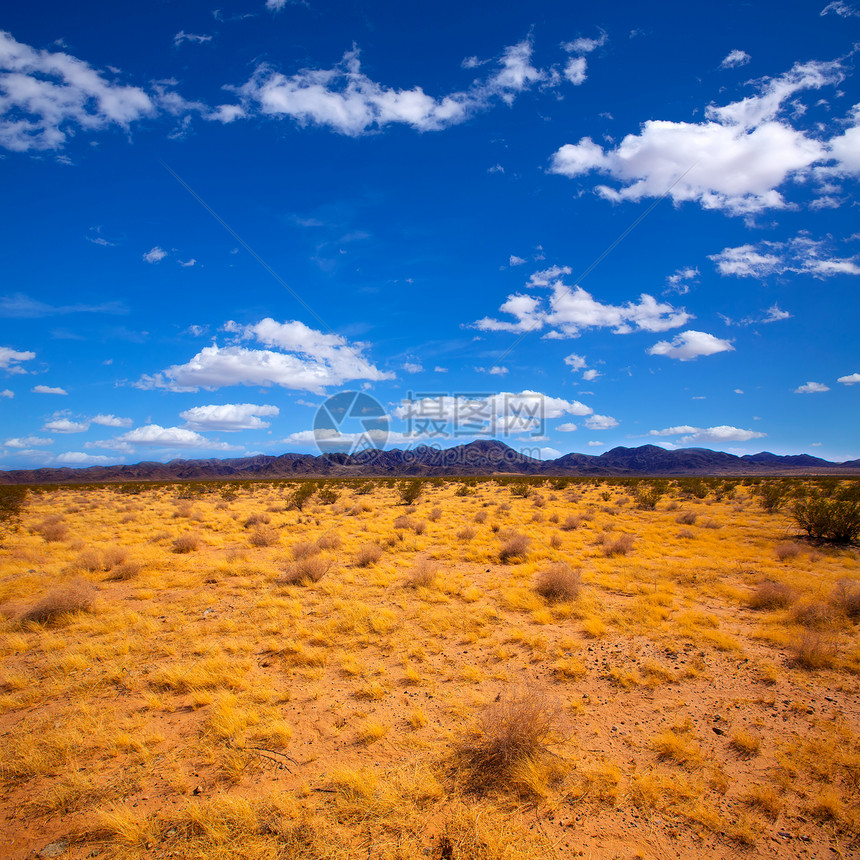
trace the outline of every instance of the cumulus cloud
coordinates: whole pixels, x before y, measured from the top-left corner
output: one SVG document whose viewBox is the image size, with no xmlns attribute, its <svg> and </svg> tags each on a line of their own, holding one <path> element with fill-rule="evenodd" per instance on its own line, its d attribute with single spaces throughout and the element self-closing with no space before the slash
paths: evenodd
<svg viewBox="0 0 860 860">
<path fill-rule="evenodd" d="M 509 266 L 513 267 L 525 264 L 526 260 L 525 259 L 515 255 L 510 255 L 509 260 Z"/>
<path fill-rule="evenodd" d="M 724 106 L 707 106 L 705 120 L 699 123 L 650 120 L 643 123 L 638 134 L 627 134 L 615 148 L 605 149 L 586 136 L 575 144 L 566 144 L 553 154 L 549 171 L 572 178 L 595 172 L 606 174 L 619 186 L 597 185 L 595 191 L 609 201 L 637 200 L 669 194 L 677 205 L 692 200 L 707 209 L 719 209 L 731 214 L 753 213 L 770 208 L 784 208 L 787 204 L 779 188 L 788 180 L 801 175 L 811 166 L 834 158 L 825 144 L 797 130 L 781 114 L 787 103 L 799 92 L 837 84 L 844 78 L 840 62 L 800 62 L 783 75 L 758 81 L 756 94 Z"/>
<path fill-rule="evenodd" d="M 14 392 L 9 389 L 0 390 L 0 397 L 10 399 L 14 397 Z"/>
<path fill-rule="evenodd" d="M 66 390 L 60 387 L 53 387 L 42 385 L 37 385 L 30 390 L 34 393 L 57 395 L 67 395 L 68 393 Z"/>
<path fill-rule="evenodd" d="M 201 350 L 185 364 L 172 366 L 155 375 L 142 377 L 135 385 L 141 389 L 161 388 L 176 391 L 212 390 L 231 385 L 276 386 L 322 394 L 327 387 L 358 379 L 377 381 L 394 378 L 394 374 L 380 371 L 363 356 L 364 343 L 351 344 L 339 335 L 319 332 L 298 321 L 279 322 L 267 317 L 256 324 L 243 326 L 231 321 L 222 328 L 240 341 L 252 339 L 271 349 L 252 349 L 239 345 L 221 346 L 214 344 Z"/>
<path fill-rule="evenodd" d="M 235 448 L 227 444 L 210 440 L 196 432 L 185 428 L 175 427 L 164 427 L 157 424 L 149 424 L 134 429 L 118 437 L 116 441 L 137 445 L 171 448 L 202 448 L 222 450 L 230 450 Z"/>
<path fill-rule="evenodd" d="M 585 419 L 585 426 L 590 429 L 595 430 L 607 430 L 618 426 L 618 421 L 610 416 L 595 414 Z"/>
<path fill-rule="evenodd" d="M 831 389 L 825 384 L 813 381 L 809 381 L 794 390 L 794 393 L 804 394 L 821 393 L 829 391 Z"/>
<path fill-rule="evenodd" d="M 586 58 L 582 56 L 569 58 L 565 67 L 564 74 L 568 81 L 577 86 L 585 82 L 587 76 L 586 72 L 587 66 L 587 62 Z"/>
<path fill-rule="evenodd" d="M 123 427 L 128 427 L 132 425 L 132 419 L 128 418 L 114 416 L 113 414 L 100 414 L 91 419 L 92 423 L 99 425 L 118 428 Z"/>
<path fill-rule="evenodd" d="M 582 377 L 584 381 L 592 381 L 602 375 L 597 370 L 592 368 L 585 371 Z"/>
<path fill-rule="evenodd" d="M 36 357 L 36 353 L 28 351 L 17 351 L 10 348 L 0 346 L 0 370 L 10 374 L 19 374 L 28 372 L 18 365 L 22 362 L 31 360 Z"/>
<path fill-rule="evenodd" d="M 423 371 L 423 367 L 420 363 L 412 362 L 406 362 L 403 366 L 403 370 L 408 373 L 414 374 L 415 373 L 419 373 Z"/>
<path fill-rule="evenodd" d="M 565 432 L 573 432 L 577 430 L 578 426 L 573 423 L 568 422 L 560 424 L 556 427 L 556 431 Z"/>
<path fill-rule="evenodd" d="M 154 264 L 159 262 L 165 258 L 167 254 L 160 246 L 155 246 L 150 250 L 142 255 L 142 259 L 148 263 Z"/>
<path fill-rule="evenodd" d="M 665 341 L 660 341 L 648 350 L 648 354 L 665 356 L 683 361 L 693 360 L 700 356 L 707 356 L 734 349 L 730 341 L 721 339 L 709 333 L 692 330 L 688 330 L 677 335 L 671 342 Z"/>
<path fill-rule="evenodd" d="M 75 466 L 98 465 L 103 465 L 111 462 L 110 458 L 103 455 L 93 455 L 82 452 L 65 452 L 54 457 L 54 462 L 61 465 Z"/>
<path fill-rule="evenodd" d="M 657 430 L 648 431 L 650 436 L 683 436 L 678 440 L 681 444 L 743 442 L 753 439 L 766 437 L 765 433 L 735 427 L 727 425 L 722 425 L 706 428 L 700 428 L 688 425 L 681 425 Z"/>
<path fill-rule="evenodd" d="M 696 282 L 699 277 L 699 272 L 698 268 L 688 266 L 679 269 L 674 273 L 666 278 L 667 288 L 664 292 L 664 295 L 672 293 L 683 295 L 688 294 L 691 288 L 691 284 Z"/>
<path fill-rule="evenodd" d="M 803 233 L 785 241 L 762 241 L 756 244 L 746 244 L 731 248 L 726 248 L 717 254 L 709 256 L 721 274 L 727 276 L 765 278 L 786 273 L 807 274 L 820 280 L 839 275 L 860 275 L 860 266 L 857 262 L 857 255 L 850 257 L 835 256 L 828 241 L 813 239 Z"/>
<path fill-rule="evenodd" d="M 180 413 L 180 417 L 186 421 L 186 428 L 197 431 L 220 431 L 235 432 L 244 430 L 264 429 L 270 427 L 270 422 L 262 421 L 263 417 L 273 417 L 279 415 L 279 408 L 272 405 L 245 404 L 235 404 L 209 405 L 194 407 Z"/>
<path fill-rule="evenodd" d="M 533 274 L 526 286 L 528 289 L 550 287 L 550 296 L 537 296 L 521 293 L 511 294 L 500 307 L 500 311 L 514 317 L 514 321 L 502 320 L 486 317 L 474 323 L 475 328 L 487 331 L 525 332 L 548 328 L 550 337 L 576 337 L 584 330 L 591 328 L 611 328 L 615 334 L 625 334 L 637 331 L 659 332 L 685 325 L 693 316 L 664 302 L 658 302 L 652 295 L 642 293 L 637 302 L 615 305 L 601 303 L 579 286 L 568 287 L 562 278 L 572 273 L 570 267 L 554 267 Z"/>
<path fill-rule="evenodd" d="M 503 434 L 528 433 L 544 436 L 544 421 L 569 415 L 583 416 L 592 414 L 593 409 L 578 401 L 569 401 L 530 390 L 524 390 L 518 393 L 504 392 L 482 396 L 442 396 L 403 400 L 392 412 L 395 417 L 408 422 L 410 432 L 427 434 L 428 428 L 438 436 L 454 436 L 477 435 L 494 437 Z"/>
<path fill-rule="evenodd" d="M 61 433 L 65 434 L 86 432 L 89 428 L 89 422 L 76 422 L 66 418 L 60 418 L 48 422 L 44 425 L 43 429 L 56 433 Z"/>
<path fill-rule="evenodd" d="M 44 438 L 32 436 L 10 438 L 5 441 L 4 446 L 15 449 L 23 449 L 47 446 L 54 444 L 54 440 L 49 438 Z"/>
<path fill-rule="evenodd" d="M 436 98 L 425 93 L 419 85 L 409 90 L 390 88 L 371 79 L 362 71 L 357 48 L 347 52 L 340 63 L 332 69 L 304 69 L 292 75 L 284 75 L 266 64 L 260 65 L 247 83 L 236 89 L 247 113 L 257 111 L 268 116 L 290 118 L 302 125 L 324 126 L 342 134 L 355 136 L 393 124 L 404 124 L 421 131 L 439 130 L 462 122 L 497 100 L 512 104 L 518 94 L 538 84 L 553 82 L 553 75 L 532 65 L 532 44 L 529 39 L 505 48 L 493 72 L 467 89 Z"/>
<path fill-rule="evenodd" d="M 837 382 L 847 385 L 860 384 L 860 373 L 854 373 L 852 374 L 843 376 L 838 378 Z"/>
<path fill-rule="evenodd" d="M 750 62 L 751 56 L 746 52 L 739 49 L 734 49 L 721 62 L 720 67 L 724 69 L 729 69 L 744 65 Z"/>
</svg>

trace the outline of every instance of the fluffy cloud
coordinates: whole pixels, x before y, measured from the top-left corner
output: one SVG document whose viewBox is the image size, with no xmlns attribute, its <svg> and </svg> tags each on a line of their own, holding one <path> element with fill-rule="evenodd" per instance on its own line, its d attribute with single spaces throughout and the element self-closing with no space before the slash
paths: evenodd
<svg viewBox="0 0 860 860">
<path fill-rule="evenodd" d="M 117 428 L 122 427 L 130 427 L 133 421 L 129 418 L 118 417 L 111 414 L 99 414 L 91 419 L 92 423 L 103 426 L 113 427 Z"/>
<path fill-rule="evenodd" d="M 406 362 L 403 366 L 403 370 L 408 373 L 414 374 L 415 373 L 419 373 L 423 371 L 423 367 L 420 363 L 412 362 Z"/>
<path fill-rule="evenodd" d="M 860 383 L 860 373 L 855 373 L 848 375 L 837 378 L 837 382 L 847 385 L 851 385 Z"/>
<path fill-rule="evenodd" d="M 809 381 L 794 390 L 794 393 L 804 394 L 821 393 L 829 391 L 830 389 L 827 385 L 817 382 Z"/>
<path fill-rule="evenodd" d="M 709 257 L 715 264 L 720 274 L 728 276 L 765 278 L 769 276 L 788 273 L 807 274 L 819 279 L 845 274 L 860 275 L 860 268 L 855 257 L 838 257 L 833 255 L 828 242 L 814 239 L 804 234 L 799 235 L 786 241 L 766 241 L 729 248 Z"/>
<path fill-rule="evenodd" d="M 61 149 L 69 136 L 79 129 L 91 131 L 113 125 L 126 129 L 131 122 L 154 114 L 156 109 L 150 96 L 138 87 L 124 86 L 110 81 L 86 63 L 65 53 L 38 50 L 17 41 L 7 32 L 0 32 L 0 145 L 14 151 Z"/>
<path fill-rule="evenodd" d="M 565 432 L 573 432 L 578 429 L 577 425 L 573 423 L 568 422 L 558 425 L 555 429 L 556 431 Z"/>
<path fill-rule="evenodd" d="M 618 426 L 618 421 L 610 416 L 595 414 L 586 419 L 585 424 L 586 427 L 593 430 L 607 430 Z"/>
<path fill-rule="evenodd" d="M 151 250 L 142 255 L 142 259 L 148 263 L 152 264 L 157 263 L 164 259 L 168 255 L 163 249 L 158 246 L 154 246 Z"/>
<path fill-rule="evenodd" d="M 688 330 L 677 335 L 671 342 L 665 341 L 660 341 L 648 350 L 649 355 L 662 355 L 682 361 L 689 361 L 701 356 L 706 356 L 735 349 L 728 340 L 720 339 L 711 334 L 693 330 Z"/>
<path fill-rule="evenodd" d="M 722 61 L 720 65 L 721 68 L 726 69 L 734 68 L 749 63 L 751 58 L 749 54 L 742 50 L 736 49 L 730 52 Z"/>
<path fill-rule="evenodd" d="M 61 465 L 75 466 L 98 465 L 103 465 L 111 462 L 110 458 L 102 455 L 93 455 L 82 452 L 65 452 L 54 457 L 54 462 Z"/>
<path fill-rule="evenodd" d="M 0 397 L 10 399 L 14 397 L 14 392 L 9 389 L 0 390 Z"/>
<path fill-rule="evenodd" d="M 759 81 L 758 94 L 721 107 L 708 106 L 705 121 L 697 123 L 654 120 L 644 122 L 639 133 L 627 135 L 616 148 L 606 150 L 586 136 L 576 144 L 564 144 L 552 157 L 550 171 L 572 178 L 596 171 L 610 176 L 620 187 L 598 185 L 595 191 L 610 201 L 635 200 L 669 194 L 676 204 L 693 200 L 706 209 L 721 209 L 730 214 L 740 214 L 787 206 L 779 187 L 814 164 L 833 158 L 826 145 L 801 133 L 779 116 L 786 103 L 798 92 L 840 83 L 844 75 L 839 61 L 799 63 L 781 77 Z"/>
<path fill-rule="evenodd" d="M 564 358 L 564 363 L 571 367 L 572 371 L 575 372 L 583 369 L 587 367 L 586 357 L 573 353 Z"/>
<path fill-rule="evenodd" d="M 56 433 L 61 433 L 65 434 L 86 432 L 89 428 L 89 422 L 76 422 L 66 418 L 60 418 L 48 422 L 44 425 L 43 429 Z"/>
<path fill-rule="evenodd" d="M 683 444 L 706 443 L 744 442 L 752 439 L 766 437 L 765 433 L 735 427 L 727 425 L 721 425 L 708 428 L 699 428 L 687 425 L 681 425 L 658 430 L 649 430 L 649 436 L 672 436 L 681 435 L 679 442 Z"/>
<path fill-rule="evenodd" d="M 821 10 L 820 15 L 823 16 L 830 14 L 835 14 L 841 17 L 860 17 L 860 12 L 854 7 L 839 0 L 835 0 Z"/>
<path fill-rule="evenodd" d="M 22 449 L 45 446 L 54 444 L 54 440 L 49 438 L 42 438 L 34 436 L 29 436 L 7 439 L 4 444 L 9 448 Z"/>
<path fill-rule="evenodd" d="M 10 348 L 0 346 L 0 370 L 4 371 L 9 374 L 13 374 L 26 373 L 26 370 L 18 366 L 20 362 L 32 360 L 36 357 L 36 353 L 28 351 L 17 351 Z"/>
<path fill-rule="evenodd" d="M 579 286 L 568 287 L 562 277 L 572 273 L 570 267 L 553 267 L 533 274 L 526 286 L 530 288 L 550 287 L 550 295 L 546 297 L 519 293 L 510 295 L 499 310 L 516 318 L 513 322 L 486 317 L 473 324 L 476 328 L 488 331 L 526 332 L 549 327 L 551 337 L 577 337 L 584 329 L 609 327 L 617 334 L 626 334 L 635 331 L 660 332 L 686 324 L 693 317 L 683 309 L 679 310 L 667 303 L 658 301 L 649 294 L 641 294 L 637 302 L 629 302 L 624 305 L 603 304 Z"/>
<path fill-rule="evenodd" d="M 203 448 L 223 450 L 232 450 L 234 446 L 210 440 L 200 434 L 184 428 L 176 427 L 163 427 L 157 424 L 149 424 L 130 431 L 118 437 L 116 441 L 136 445 L 153 446 L 169 448 Z"/>
<path fill-rule="evenodd" d="M 196 406 L 179 414 L 186 422 L 186 427 L 192 430 L 205 431 L 209 430 L 235 432 L 243 430 L 264 429 L 269 427 L 270 423 L 262 420 L 263 417 L 273 417 L 279 414 L 278 407 L 271 405 L 237 404 Z"/>
<path fill-rule="evenodd" d="M 380 371 L 363 357 L 364 343 L 350 344 L 339 335 L 320 332 L 297 321 L 279 323 L 269 317 L 255 324 L 243 326 L 231 321 L 224 326 L 224 330 L 235 335 L 238 340 L 254 339 L 266 346 L 280 349 L 251 349 L 237 345 L 221 347 L 216 344 L 203 349 L 185 364 L 172 366 L 153 376 L 144 376 L 135 385 L 143 389 L 162 388 L 178 391 L 212 390 L 231 385 L 276 386 L 322 394 L 326 387 L 358 379 L 377 381 L 393 378 L 393 374 Z"/>
<path fill-rule="evenodd" d="M 393 411 L 394 416 L 408 423 L 410 432 L 426 435 L 428 428 L 437 436 L 496 435 L 529 432 L 536 435 L 544 435 L 544 421 L 568 415 L 586 416 L 592 414 L 592 409 L 578 401 L 569 401 L 530 390 L 524 390 L 518 393 L 504 392 L 482 396 L 441 396 L 402 401 Z"/>
<path fill-rule="evenodd" d="M 340 64 L 331 69 L 304 69 L 289 77 L 264 64 L 257 68 L 250 80 L 236 90 L 242 99 L 246 114 L 256 110 L 266 115 L 291 118 L 299 123 L 323 126 L 345 135 L 355 136 L 392 124 L 404 124 L 422 131 L 438 130 L 464 121 L 497 99 L 511 105 L 517 95 L 537 84 L 554 82 L 554 75 L 531 65 L 532 45 L 528 39 L 505 49 L 497 64 L 497 69 L 483 81 L 476 81 L 469 89 L 436 98 L 426 94 L 420 86 L 406 90 L 390 88 L 370 79 L 361 69 L 359 52 L 355 49 L 345 54 Z"/>
<path fill-rule="evenodd" d="M 68 393 L 66 390 L 60 387 L 53 387 L 42 385 L 37 385 L 30 390 L 34 393 L 58 395 L 67 395 Z"/>
</svg>

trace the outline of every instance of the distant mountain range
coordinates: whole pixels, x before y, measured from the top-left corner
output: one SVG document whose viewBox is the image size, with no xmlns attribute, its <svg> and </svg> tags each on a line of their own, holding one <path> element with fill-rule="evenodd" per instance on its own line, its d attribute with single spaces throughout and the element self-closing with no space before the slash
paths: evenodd
<svg viewBox="0 0 860 860">
<path fill-rule="evenodd" d="M 634 448 L 618 447 L 599 455 L 571 453 L 553 460 L 538 460 L 522 454 L 502 442 L 487 439 L 443 450 L 429 447 L 401 450 L 367 450 L 352 454 L 257 456 L 233 459 L 175 460 L 166 463 L 149 462 L 127 465 L 0 471 L 0 484 L 83 483 L 149 481 L 280 479 L 315 477 L 378 477 L 516 474 L 558 476 L 746 476 L 837 474 L 860 475 L 860 460 L 837 463 L 807 455 L 781 456 L 766 452 L 741 456 L 700 448 L 669 450 L 650 444 Z"/>
</svg>

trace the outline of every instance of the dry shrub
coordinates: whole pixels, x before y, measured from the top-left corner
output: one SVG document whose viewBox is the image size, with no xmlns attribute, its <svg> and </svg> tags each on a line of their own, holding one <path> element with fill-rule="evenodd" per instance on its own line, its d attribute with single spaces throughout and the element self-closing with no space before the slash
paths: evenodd
<svg viewBox="0 0 860 860">
<path fill-rule="evenodd" d="M 423 520 L 415 521 L 412 527 L 416 535 L 421 535 L 425 532 L 427 523 Z"/>
<path fill-rule="evenodd" d="M 341 545 L 341 540 L 338 535 L 330 532 L 327 532 L 320 537 L 316 542 L 316 546 L 323 550 L 337 550 Z"/>
<path fill-rule="evenodd" d="M 420 559 L 409 572 L 406 577 L 404 584 L 408 587 L 417 588 L 423 587 L 428 588 L 435 585 L 438 569 L 434 563 L 428 559 Z"/>
<path fill-rule="evenodd" d="M 96 587 L 85 579 L 76 578 L 50 591 L 41 601 L 21 616 L 21 622 L 31 622 L 48 625 L 56 623 L 64 616 L 70 614 L 91 611 L 96 593 Z"/>
<path fill-rule="evenodd" d="M 103 550 L 102 557 L 102 570 L 109 571 L 115 567 L 124 563 L 128 557 L 128 552 L 125 548 L 113 546 Z"/>
<path fill-rule="evenodd" d="M 722 524 L 712 519 L 706 519 L 700 523 L 700 527 L 708 529 L 717 530 L 722 528 Z"/>
<path fill-rule="evenodd" d="M 565 531 L 571 531 L 579 528 L 583 521 L 583 517 L 578 515 L 569 515 L 561 525 L 560 528 Z"/>
<path fill-rule="evenodd" d="M 573 600 L 577 598 L 580 592 L 582 584 L 580 571 L 572 569 L 561 561 L 553 564 L 539 574 L 534 587 L 536 592 L 550 603 Z"/>
<path fill-rule="evenodd" d="M 436 506 L 428 514 L 428 519 L 432 522 L 437 522 L 442 516 L 443 512 L 440 507 Z"/>
<path fill-rule="evenodd" d="M 248 540 L 251 545 L 257 547 L 266 547 L 271 546 L 279 542 L 280 536 L 277 530 L 269 527 L 262 526 L 255 529 L 249 536 Z"/>
<path fill-rule="evenodd" d="M 503 544 L 499 552 L 500 561 L 504 564 L 509 563 L 515 559 L 524 560 L 529 550 L 531 541 L 528 536 L 518 533 L 512 533 L 507 538 Z"/>
<path fill-rule="evenodd" d="M 778 544 L 775 549 L 775 556 L 779 561 L 783 561 L 795 558 L 801 554 L 802 548 L 797 543 L 789 541 Z"/>
<path fill-rule="evenodd" d="M 784 584 L 770 580 L 766 580 L 758 585 L 749 597 L 749 606 L 753 609 L 760 610 L 764 609 L 769 610 L 787 607 L 795 600 L 795 595 L 792 589 Z"/>
<path fill-rule="evenodd" d="M 75 561 L 70 565 L 71 569 L 92 572 L 103 570 L 101 554 L 97 550 L 89 549 L 81 553 Z"/>
<path fill-rule="evenodd" d="M 245 519 L 244 528 L 246 529 L 261 525 L 267 525 L 270 523 L 271 519 L 269 515 L 264 513 L 256 513 Z"/>
<path fill-rule="evenodd" d="M 812 670 L 826 668 L 832 665 L 835 654 L 835 645 L 832 638 L 818 631 L 805 629 L 793 646 L 794 654 L 794 663 L 800 667 Z"/>
<path fill-rule="evenodd" d="M 690 511 L 683 511 L 676 516 L 675 521 L 676 523 L 684 525 L 691 525 L 695 523 L 697 518 L 697 513 Z"/>
<path fill-rule="evenodd" d="M 481 524 L 485 522 L 487 518 L 487 510 L 479 510 L 474 516 L 473 521 L 476 523 Z"/>
<path fill-rule="evenodd" d="M 414 524 L 413 520 L 409 517 L 405 515 L 401 515 L 396 517 L 393 523 L 393 527 L 396 529 L 404 530 L 412 528 Z"/>
<path fill-rule="evenodd" d="M 364 544 L 357 552 L 355 558 L 356 565 L 360 567 L 367 567 L 378 562 L 381 558 L 383 554 L 383 549 L 377 544 Z"/>
<path fill-rule="evenodd" d="M 458 531 L 456 536 L 459 540 L 468 541 L 472 540 L 476 534 L 476 530 L 468 526 L 467 526 Z"/>
<path fill-rule="evenodd" d="M 549 523 L 558 524 L 560 519 L 558 513 L 552 513 L 548 518 Z"/>
<path fill-rule="evenodd" d="M 189 533 L 177 537 L 173 542 L 173 552 L 180 554 L 184 554 L 189 553 L 198 549 L 200 544 L 200 537 L 195 534 Z"/>
<path fill-rule="evenodd" d="M 807 600 L 794 606 L 791 614 L 795 622 L 811 629 L 822 629 L 832 623 L 833 617 L 832 607 L 827 603 L 811 600 Z"/>
<path fill-rule="evenodd" d="M 58 542 L 66 539 L 69 530 L 67 525 L 61 517 L 57 515 L 52 515 L 34 527 L 33 531 L 38 532 L 46 542 Z"/>
<path fill-rule="evenodd" d="M 559 534 L 554 533 L 550 536 L 549 543 L 551 548 L 555 549 L 559 549 L 562 545 L 562 540 Z"/>
<path fill-rule="evenodd" d="M 852 619 L 857 619 L 860 615 L 860 583 L 851 580 L 843 579 L 838 582 L 834 588 L 831 598 L 831 602 L 842 612 L 848 617 Z"/>
<path fill-rule="evenodd" d="M 538 494 L 532 494 L 532 505 L 539 507 L 543 507 L 546 505 L 546 501 L 544 497 Z"/>
<path fill-rule="evenodd" d="M 304 585 L 320 581 L 330 569 L 333 562 L 318 555 L 304 557 L 290 565 L 276 582 L 283 585 Z"/>
<path fill-rule="evenodd" d="M 460 744 L 456 752 L 468 788 L 473 791 L 505 788 L 511 783 L 518 768 L 531 761 L 535 762 L 545 756 L 557 730 L 559 714 L 557 707 L 543 693 L 533 690 L 521 690 L 504 694 L 486 708 L 476 729 L 470 738 Z"/>
<path fill-rule="evenodd" d="M 603 536 L 602 546 L 602 550 L 605 556 L 625 555 L 632 550 L 634 543 L 634 539 L 632 535 L 628 534 L 622 534 L 614 538 L 609 533 Z"/>
<path fill-rule="evenodd" d="M 107 581 L 127 581 L 136 578 L 143 566 L 138 562 L 132 561 L 126 561 L 112 568 L 106 578 Z"/>
<path fill-rule="evenodd" d="M 689 529 L 681 529 L 678 533 L 678 537 L 685 539 L 694 539 L 696 534 Z"/>
<path fill-rule="evenodd" d="M 293 556 L 296 561 L 319 554 L 321 550 L 319 543 L 311 541 L 302 541 L 293 545 L 291 549 Z"/>
</svg>

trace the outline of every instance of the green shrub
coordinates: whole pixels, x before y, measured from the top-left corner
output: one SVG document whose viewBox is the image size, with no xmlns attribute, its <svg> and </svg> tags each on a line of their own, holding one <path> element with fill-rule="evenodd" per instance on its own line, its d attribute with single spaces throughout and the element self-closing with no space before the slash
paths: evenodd
<svg viewBox="0 0 860 860">
<path fill-rule="evenodd" d="M 811 538 L 838 543 L 850 543 L 856 541 L 860 533 L 860 502 L 837 498 L 826 498 L 819 496 L 811 496 L 795 503 L 792 511 L 792 515 L 796 523 Z"/>
<path fill-rule="evenodd" d="M 404 481 L 397 487 L 402 503 L 406 505 L 410 505 L 417 500 L 423 490 L 423 483 L 421 479 L 417 478 L 409 481 Z"/>
</svg>

